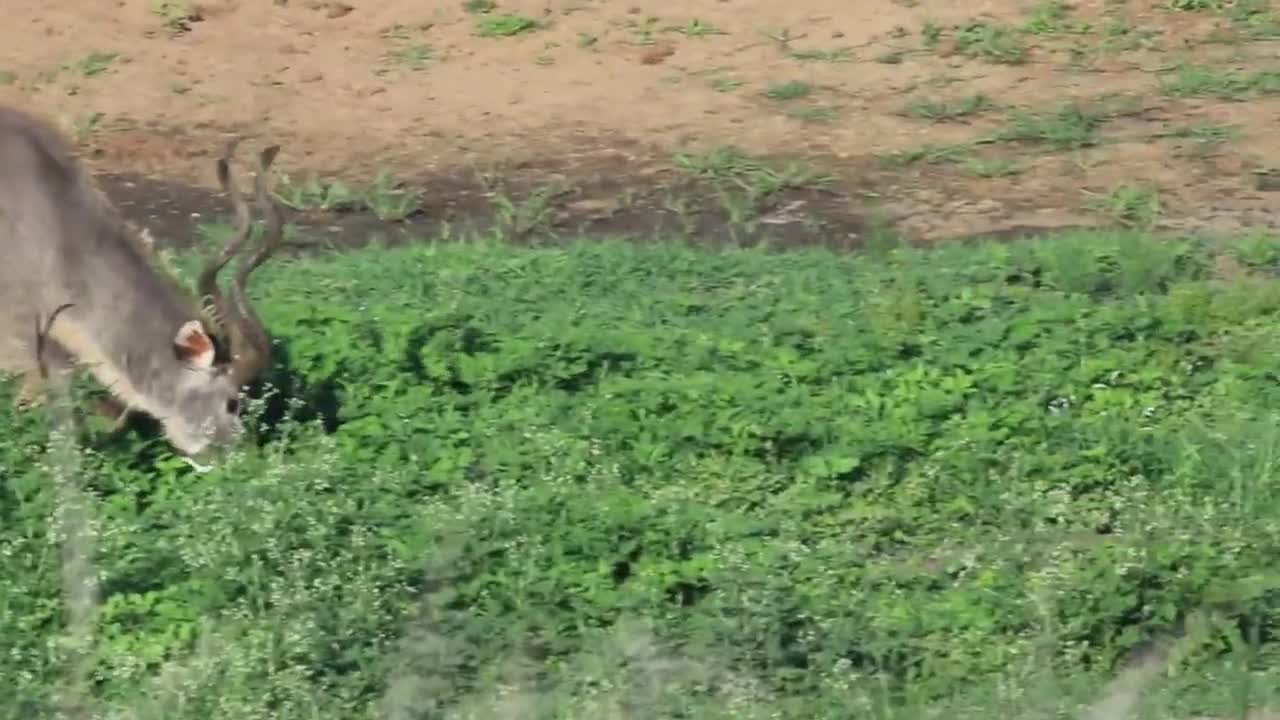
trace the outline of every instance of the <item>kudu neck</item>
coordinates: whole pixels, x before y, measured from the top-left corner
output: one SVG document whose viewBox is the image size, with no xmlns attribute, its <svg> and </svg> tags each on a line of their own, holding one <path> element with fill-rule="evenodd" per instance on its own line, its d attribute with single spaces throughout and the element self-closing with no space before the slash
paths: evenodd
<svg viewBox="0 0 1280 720">
<path fill-rule="evenodd" d="M 51 326 L 50 335 L 78 358 L 96 378 L 129 405 L 155 415 L 164 416 L 174 402 L 185 368 L 174 352 L 174 339 L 183 323 L 196 318 L 195 306 L 176 284 L 152 267 L 139 249 L 125 238 L 119 237 L 100 245 L 93 263 L 84 267 L 87 275 L 72 300 L 73 305 Z"/>
</svg>

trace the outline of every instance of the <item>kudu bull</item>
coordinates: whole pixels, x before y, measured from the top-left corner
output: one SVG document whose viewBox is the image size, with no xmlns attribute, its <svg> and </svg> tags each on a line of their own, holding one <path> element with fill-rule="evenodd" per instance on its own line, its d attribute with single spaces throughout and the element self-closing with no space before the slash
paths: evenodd
<svg viewBox="0 0 1280 720">
<path fill-rule="evenodd" d="M 69 369 L 84 366 L 113 396 L 97 410 L 121 423 L 130 411 L 138 410 L 158 420 L 172 448 L 192 459 L 231 447 L 241 436 L 240 394 L 270 364 L 271 337 L 245 296 L 249 275 L 275 252 L 282 242 L 282 216 L 268 189 L 268 170 L 279 147 L 270 147 L 260 154 L 254 185 L 257 205 L 266 218 L 266 232 L 258 249 L 238 266 L 227 293 L 218 285 L 217 274 L 246 246 L 252 226 L 251 212 L 229 168 L 234 142 L 217 162 L 217 176 L 235 211 L 236 231 L 222 251 L 209 259 L 197 276 L 198 301 L 156 263 L 157 258 L 98 189 L 62 135 L 38 117 L 0 105 L 0 371 L 23 375 L 18 404 L 30 403 L 46 378 L 65 386 Z"/>
</svg>

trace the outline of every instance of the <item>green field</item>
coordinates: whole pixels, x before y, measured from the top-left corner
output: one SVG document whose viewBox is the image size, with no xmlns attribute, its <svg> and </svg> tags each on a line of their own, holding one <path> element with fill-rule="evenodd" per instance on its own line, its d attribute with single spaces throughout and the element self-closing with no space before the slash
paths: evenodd
<svg viewBox="0 0 1280 720">
<path fill-rule="evenodd" d="M 77 461 L 91 501 L 93 566 L 66 575 L 59 508 L 43 416 L 3 412 L 0 469 L 0 718 L 46 718 L 73 701 L 111 718 L 392 718 L 1052 718 L 1100 701 L 1133 652 L 1169 640 L 1173 654 L 1139 690 L 1142 718 L 1237 717 L 1280 696 L 1280 491 L 1273 474 L 1280 463 L 1280 282 L 1280 242 L 1263 236 L 1222 243 L 1099 233 L 923 250 L 887 247 L 866 253 L 707 251 L 676 244 L 597 242 L 528 249 L 490 242 L 428 244 L 303 258 L 261 270 L 259 304 L 281 347 L 271 395 L 254 407 L 257 444 L 211 472 L 197 474 L 145 433 L 106 443 L 91 432 Z M 101 597 L 84 645 L 69 640 L 64 585 L 84 589 L 94 577 Z"/>
</svg>

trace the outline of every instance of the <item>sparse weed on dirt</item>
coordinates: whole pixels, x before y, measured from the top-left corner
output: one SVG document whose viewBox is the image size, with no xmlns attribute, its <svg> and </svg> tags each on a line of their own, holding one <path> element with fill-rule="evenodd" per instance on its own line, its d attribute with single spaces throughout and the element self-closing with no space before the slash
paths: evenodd
<svg viewBox="0 0 1280 720">
<path fill-rule="evenodd" d="M 1126 52 L 1153 45 L 1159 34 L 1158 30 L 1147 28 L 1139 28 L 1128 22 L 1117 18 L 1112 18 L 1103 29 L 1103 35 L 1098 48 L 1104 52 L 1115 54 Z"/>
<path fill-rule="evenodd" d="M 940 144 L 930 143 L 880 156 L 881 163 L 892 168 L 920 163 L 929 164 L 950 164 L 962 167 L 971 174 L 987 177 L 1015 174 L 1025 166 L 1024 162 L 1004 156 L 984 157 L 978 151 L 984 147 L 1006 144 L 1036 147 L 1053 152 L 1064 152 L 1098 145 L 1104 141 L 1100 132 L 1107 121 L 1117 116 L 1138 112 L 1131 104 L 1113 99 L 1090 103 L 1067 102 L 1052 110 L 1044 111 L 1016 108 L 1009 111 L 1005 124 L 994 132 L 984 133 L 967 142 Z M 910 103 L 899 112 L 916 117 L 937 121 L 970 115 L 988 106 L 990 102 L 985 97 L 975 95 L 957 104 L 933 101 L 919 101 Z"/>
<path fill-rule="evenodd" d="M 1089 208 L 1104 215 L 1115 223 L 1130 228 L 1149 230 L 1156 224 L 1162 212 L 1162 204 L 1159 193 L 1155 188 L 1146 185 L 1134 184 L 1123 184 L 1113 189 L 1104 195 L 1091 198 L 1087 204 Z"/>
<path fill-rule="evenodd" d="M 880 53 L 875 57 L 875 61 L 882 64 L 899 64 L 903 62 L 906 56 L 906 52 L 901 50 L 891 50 Z"/>
<path fill-rule="evenodd" d="M 380 219 L 386 221 L 399 221 L 407 219 L 421 209 L 421 191 L 408 187 L 402 182 L 395 179 L 389 171 L 384 170 L 379 172 L 364 194 L 364 202 L 367 208 Z"/>
<path fill-rule="evenodd" d="M 1243 136 L 1241 128 L 1235 125 L 1229 125 L 1208 121 L 1201 121 L 1155 133 L 1156 138 L 1168 138 L 1186 141 L 1190 147 L 1190 154 L 1197 157 L 1208 157 L 1218 151 L 1222 146 Z"/>
<path fill-rule="evenodd" d="M 174 32 L 185 32 L 190 30 L 193 24 L 202 20 L 203 15 L 199 7 L 188 0 L 151 0 L 150 8 L 152 13 L 158 17 L 166 28 Z"/>
<path fill-rule="evenodd" d="M 889 166 L 904 166 L 920 163 L 926 164 L 957 163 L 970 160 L 974 155 L 975 143 L 943 144 L 937 144 L 927 143 L 910 149 L 892 152 L 880 158 L 881 162 Z"/>
<path fill-rule="evenodd" d="M 827 49 L 792 49 L 787 52 L 788 56 L 794 59 L 807 62 L 849 63 L 855 61 L 855 56 L 851 48 L 842 47 Z"/>
<path fill-rule="evenodd" d="M 1280 189 L 1280 169 L 1268 166 L 1256 168 L 1250 171 L 1251 181 L 1251 185 L 1257 190 L 1273 192 Z"/>
<path fill-rule="evenodd" d="M 789 81 L 773 83 L 765 89 L 764 95 L 772 100 L 786 102 L 807 97 L 813 93 L 815 89 L 809 82 Z"/>
<path fill-rule="evenodd" d="M 61 69 L 93 48 L 64 43 L 43 56 L 33 33 L 13 33 L 14 58 L 4 64 L 21 79 L 0 88 L 5 98 L 65 117 L 93 108 L 161 130 L 190 113 L 193 142 L 205 142 L 218 104 L 226 102 L 232 114 L 252 113 L 239 95 L 264 83 L 283 83 L 299 104 L 276 108 L 282 133 L 317 133 L 331 94 L 343 98 L 334 128 L 394 127 L 393 139 L 362 136 L 324 146 L 325 167 L 341 167 L 342 147 L 360 145 L 358 156 L 379 152 L 411 174 L 413 156 L 452 157 L 447 138 L 458 138 L 466 153 L 519 155 L 533 165 L 573 156 L 576 130 L 561 119 L 569 107 L 598 108 L 583 117 L 594 135 L 636 138 L 655 154 L 643 165 L 655 167 L 672 148 L 669 127 L 686 127 L 693 136 L 731 140 L 738 128 L 750 128 L 755 150 L 797 152 L 844 142 L 830 162 L 840 175 L 858 179 L 858 193 L 875 194 L 874 183 L 897 186 L 898 177 L 863 177 L 861 165 L 870 154 L 911 155 L 917 142 L 963 143 L 959 123 L 975 127 L 972 143 L 1019 145 L 991 151 L 979 146 L 968 168 L 983 176 L 1021 166 L 1048 168 L 1030 154 L 1073 152 L 1072 142 L 1104 144 L 1156 136 L 1165 125 L 1186 125 L 1191 113 L 1239 124 L 1259 144 L 1268 119 L 1264 109 L 1242 104 L 1223 114 L 1206 106 L 1224 100 L 1267 103 L 1275 93 L 1267 36 L 1276 16 L 1268 0 L 1146 5 L 1030 0 L 942 10 L 921 2 L 885 2 L 873 22 L 864 22 L 865 7 L 835 10 L 822 0 L 788 18 L 755 16 L 733 4 L 704 0 L 679 8 L 579 1 L 541 7 L 504 0 L 453 0 L 428 11 L 398 0 L 375 17 L 347 2 L 221 3 L 148 0 L 137 13 L 119 15 L 126 36 L 151 38 L 114 49 L 136 58 L 126 69 L 123 57 L 84 73 Z M 910 235 L 966 236 L 976 229 L 1020 223 L 1032 204 L 1077 195 L 1073 181 L 1036 176 L 1036 183 L 1006 187 L 1012 198 L 1001 207 L 966 197 L 981 219 L 949 213 L 941 195 L 987 192 L 978 183 L 937 189 L 930 174 L 911 171 L 897 199 Z M 992 139 L 989 132 L 1012 107 L 1034 116 L 1052 114 L 1057 97 L 1050 88 L 1063 88 L 1063 97 L 1118 89 L 1143 95 L 1151 115 L 1070 136 L 1029 127 L 1020 141 Z M 1159 142 L 1182 179 L 1251 163 L 1244 145 L 1199 135 Z M 267 18 L 283 27 L 307 28 L 304 41 L 271 43 L 261 69 L 245 61 L 231 38 L 235 24 Z M 1145 154 L 1107 147 L 1094 154 L 1099 170 L 1115 180 L 1144 175 Z M 1270 211 L 1256 196 L 1221 212 L 1224 224 L 1249 224 Z M 203 11 L 210 16 L 183 38 L 156 38 L 159 26 Z M 113 162 L 129 155 L 130 137 L 100 134 L 94 152 Z M 199 171 L 191 154 L 158 148 L 157 163 L 180 166 L 183 178 Z M 950 124 L 926 139 L 923 127 L 884 132 L 901 117 Z M 504 65 L 514 62 L 538 75 L 535 83 L 547 92 L 529 93 Z M 67 33 L 49 36 L 52 45 L 90 36 L 82 19 L 67 18 Z M 770 86 L 794 81 L 815 89 L 802 98 L 774 88 L 775 101 L 759 102 Z M 1171 195 L 1169 213 L 1188 213 L 1195 193 L 1184 186 Z M 319 69 L 329 61 L 360 67 L 362 81 Z M 221 53 L 219 74 L 195 72 L 206 61 L 191 52 Z M 442 107 L 465 101 L 486 120 L 472 121 Z M 481 96 L 465 91 L 480 76 L 494 91 Z M 963 162 L 936 175 L 943 185 Z M 968 103 L 983 93 L 999 106 Z M 539 134 L 539 143 L 520 140 L 524 132 Z M 523 103 L 520 113 L 494 103 Z M 1055 186 L 1045 194 L 1029 190 L 1044 183 Z M 176 143 L 162 134 L 147 143 Z M 302 106 L 307 116 L 284 117 Z M 65 21 L 50 15 L 50 28 Z"/>
<path fill-rule="evenodd" d="M 805 122 L 820 123 L 828 123 L 837 121 L 840 116 L 840 112 L 838 108 L 827 106 L 802 106 L 788 108 L 787 113 L 789 116 Z"/>
<path fill-rule="evenodd" d="M 916 99 L 908 102 L 900 112 L 906 116 L 940 122 L 959 120 L 994 109 L 997 105 L 984 93 L 976 93 L 956 100 Z"/>
<path fill-rule="evenodd" d="M 1167 5 L 1170 9 L 1184 11 L 1196 11 L 1219 10 L 1223 8 L 1223 0 L 1167 0 Z"/>
<path fill-rule="evenodd" d="M 720 74 L 714 74 L 708 82 L 711 87 L 718 92 L 730 92 L 739 88 L 743 85 L 743 81 L 733 77 Z"/>
<path fill-rule="evenodd" d="M 77 143 L 84 144 L 90 143 L 93 137 L 103 125 L 104 114 L 97 111 L 88 111 L 74 115 L 71 119 L 67 128 L 70 135 Z"/>
<path fill-rule="evenodd" d="M 494 201 L 497 211 L 498 224 L 494 229 L 495 237 L 521 241 L 526 240 L 536 232 L 547 232 L 557 219 L 559 211 L 557 205 L 558 200 L 571 192 L 572 188 L 560 183 L 551 183 L 536 188 L 525 197 L 517 200 L 510 197 L 504 192 L 495 193 Z"/>
<path fill-rule="evenodd" d="M 1027 165 L 1026 161 L 992 152 L 981 152 L 990 143 L 961 143 L 948 145 L 926 144 L 918 147 L 881 156 L 878 160 L 887 167 L 902 167 L 919 164 L 928 165 L 952 165 L 966 174 L 978 177 L 1000 177 L 1019 174 L 1024 171 Z"/>
<path fill-rule="evenodd" d="M 1029 48 L 1024 38 L 1016 29 L 997 23 L 975 21 L 956 27 L 953 32 L 954 45 L 957 52 L 965 56 L 976 58 L 995 63 L 1021 64 L 1027 59 Z"/>
<path fill-rule="evenodd" d="M 435 58 L 435 50 L 431 45 L 419 43 L 410 45 L 388 52 L 386 56 L 387 63 L 413 71 L 419 71 L 427 68 Z"/>
<path fill-rule="evenodd" d="M 1160 88 L 1165 95 L 1176 97 L 1209 97 L 1225 100 L 1240 101 L 1252 95 L 1273 95 L 1280 92 L 1280 69 L 1265 69 L 1249 71 L 1221 68 L 1197 64 L 1185 63 L 1160 76 Z"/>
<path fill-rule="evenodd" d="M 965 172 L 978 177 L 994 178 L 1020 174 L 1026 170 L 1028 163 L 1024 160 L 1001 156 L 987 157 L 975 155 L 961 160 L 960 165 Z"/>
<path fill-rule="evenodd" d="M 940 43 L 944 33 L 943 28 L 935 22 L 927 19 L 921 27 L 919 32 L 921 43 L 925 49 L 936 49 Z"/>
<path fill-rule="evenodd" d="M 722 35 L 727 34 L 725 31 L 708 22 L 695 18 L 682 25 L 674 26 L 670 30 L 686 37 L 693 38 L 704 38 L 716 35 Z"/>
<path fill-rule="evenodd" d="M 82 77 L 88 78 L 107 72 L 120 57 L 118 52 L 92 51 L 64 65 L 63 69 Z"/>
<path fill-rule="evenodd" d="M 421 192 L 407 187 L 393 177 L 389 171 L 382 170 L 376 176 L 372 183 L 362 190 L 357 190 L 339 180 L 327 180 L 312 176 L 301 182 L 295 182 L 287 174 L 279 172 L 274 194 L 285 205 L 296 210 L 316 210 L 328 212 L 347 212 L 367 210 L 384 221 L 400 221 L 408 218 L 420 209 Z"/>
<path fill-rule="evenodd" d="M 740 241 L 743 233 L 753 234 L 758 231 L 764 212 L 782 200 L 786 192 L 821 190 L 833 180 L 831 175 L 803 162 L 774 163 L 750 156 L 730 144 L 701 152 L 679 152 L 674 159 L 675 167 L 695 181 L 693 196 L 700 198 L 699 205 L 708 197 L 725 220 L 725 229 L 735 242 Z M 668 202 L 669 208 L 688 222 L 687 214 L 691 209 L 687 197 Z M 797 117 L 808 122 L 823 122 L 825 118 Z"/>
<path fill-rule="evenodd" d="M 808 164 L 794 161 L 778 166 L 753 157 L 730 144 L 699 153 L 681 152 L 676 154 L 674 161 L 676 167 L 697 177 L 720 183 L 737 185 L 760 195 L 766 195 L 788 188 L 824 185 L 832 179 L 830 175 Z"/>
<path fill-rule="evenodd" d="M 1280 37 L 1280 14 L 1272 7 L 1271 0 L 1238 0 L 1224 5 L 1223 12 L 1231 21 L 1236 32 L 1247 39 L 1266 40 Z"/>
<path fill-rule="evenodd" d="M 1087 33 L 1092 29 L 1089 23 L 1073 19 L 1071 15 L 1072 8 L 1070 4 L 1064 0 L 1041 0 L 1033 10 L 1031 15 L 1025 23 L 1023 28 L 1026 32 L 1036 35 L 1050 35 L 1062 33 L 1082 34 Z"/>
<path fill-rule="evenodd" d="M 1057 149 L 1072 149 L 1096 145 L 1101 141 L 1099 131 L 1110 115 L 1106 111 L 1074 103 L 1067 103 L 1052 111 L 1041 112 L 1018 109 L 1011 113 L 1004 128 L 995 133 L 991 139 L 1000 141 L 1042 144 Z"/>
<path fill-rule="evenodd" d="M 288 174 L 277 171 L 277 179 L 274 194 L 285 205 L 296 210 L 320 210 L 333 212 L 350 210 L 359 206 L 358 195 L 345 183 L 335 180 L 323 180 L 313 175 L 302 182 L 295 182 Z"/>
<path fill-rule="evenodd" d="M 1141 116 L 1146 110 L 1140 99 L 1125 95 L 1107 95 L 1084 101 L 1066 101 L 1049 111 L 1020 108 L 1011 111 L 1005 127 L 994 135 L 993 139 L 1001 141 L 1032 142 L 1048 145 L 1056 149 L 1087 147 L 1101 142 L 1100 132 L 1108 122 L 1120 118 Z"/>
<path fill-rule="evenodd" d="M 494 38 L 511 37 L 535 31 L 541 27 L 541 23 L 533 18 L 517 14 L 482 14 L 475 24 L 475 32 L 479 37 Z"/>
</svg>

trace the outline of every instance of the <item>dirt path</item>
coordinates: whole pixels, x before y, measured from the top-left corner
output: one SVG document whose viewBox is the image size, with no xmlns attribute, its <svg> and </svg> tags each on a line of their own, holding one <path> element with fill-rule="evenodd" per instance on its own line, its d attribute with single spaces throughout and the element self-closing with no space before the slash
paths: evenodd
<svg viewBox="0 0 1280 720">
<path fill-rule="evenodd" d="M 285 145 L 277 164 L 291 174 L 285 193 L 300 207 L 351 206 L 432 223 L 459 220 L 485 208 L 526 233 L 538 228 L 707 231 L 713 225 L 856 245 L 875 216 L 921 242 L 977 233 L 1115 221 L 1172 228 L 1228 230 L 1275 223 L 1269 168 L 1280 163 L 1280 136 L 1270 130 L 1280 107 L 1280 62 L 1273 47 L 1280 25 L 1263 0 L 1236 0 L 1219 9 L 1213 0 L 953 3 L 919 0 L 857 4 L 842 0 L 690 0 L 680 4 L 605 0 L 477 0 L 424 3 L 407 0 L 276 0 L 272 2 L 125 0 L 113 3 L 13 0 L 0 35 L 0 99 L 48 113 L 76 135 L 99 170 L 212 188 L 212 157 L 231 134 Z M 389 183 L 365 191 L 380 170 L 423 190 L 421 197 L 397 194 Z M 146 205 L 152 194 L 114 180 L 110 192 L 127 203 Z M 305 187 L 310 172 L 342 178 L 346 185 Z"/>
</svg>

